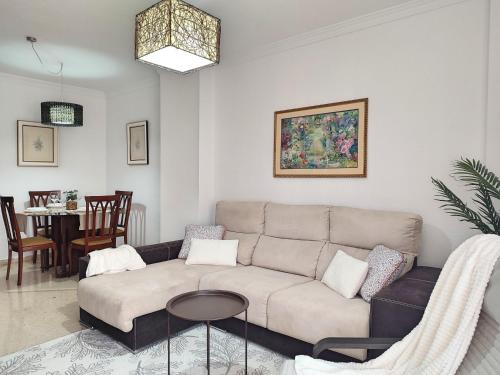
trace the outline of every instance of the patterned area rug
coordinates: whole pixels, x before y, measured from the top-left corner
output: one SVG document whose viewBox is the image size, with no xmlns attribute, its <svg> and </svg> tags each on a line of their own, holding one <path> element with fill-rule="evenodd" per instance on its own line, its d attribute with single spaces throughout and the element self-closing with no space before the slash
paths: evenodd
<svg viewBox="0 0 500 375">
<path fill-rule="evenodd" d="M 167 374 L 167 340 L 148 348 L 135 355 L 114 340 L 96 330 L 85 330 L 0 358 L 0 375 L 11 375 L 39 374 L 48 375 L 108 375 L 112 374 L 129 375 L 160 375 Z M 177 375 L 206 374 L 204 367 L 206 363 L 206 330 L 204 326 L 199 325 L 181 333 L 171 340 L 171 373 Z M 216 329 L 211 329 L 211 374 L 225 374 L 244 375 L 244 340 L 236 336 Z M 278 374 L 286 357 L 249 342 L 248 353 L 249 375 L 269 375 Z"/>
</svg>

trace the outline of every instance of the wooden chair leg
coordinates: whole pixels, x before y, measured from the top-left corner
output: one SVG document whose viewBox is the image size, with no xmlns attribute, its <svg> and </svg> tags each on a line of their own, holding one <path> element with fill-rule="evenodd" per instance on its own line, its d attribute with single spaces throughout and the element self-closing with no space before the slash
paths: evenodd
<svg viewBox="0 0 500 375">
<path fill-rule="evenodd" d="M 46 250 L 40 250 L 40 265 L 42 273 L 45 272 L 46 262 Z"/>
<path fill-rule="evenodd" d="M 73 251 L 71 243 L 69 244 L 68 245 L 68 255 L 69 271 L 69 275 L 72 275 L 73 269 Z M 63 266 L 64 268 L 64 265 Z"/>
<path fill-rule="evenodd" d="M 10 271 L 12 260 L 12 251 L 10 248 L 8 251 L 8 260 L 7 267 L 6 280 L 9 280 L 10 275 Z"/>
<path fill-rule="evenodd" d="M 23 255 L 24 255 L 22 251 L 19 251 L 18 254 L 18 278 L 17 285 L 20 286 L 21 286 L 22 282 L 23 270 Z"/>
<path fill-rule="evenodd" d="M 53 266 L 56 273 L 57 273 L 57 261 L 58 253 L 57 246 L 53 246 L 52 249 L 52 266 Z"/>
<path fill-rule="evenodd" d="M 128 244 L 128 234 L 129 233 L 125 232 L 124 237 L 124 244 Z"/>
<path fill-rule="evenodd" d="M 33 264 L 36 264 L 37 258 L 37 251 L 34 251 L 33 254 L 33 258 L 32 258 L 33 260 Z"/>
</svg>

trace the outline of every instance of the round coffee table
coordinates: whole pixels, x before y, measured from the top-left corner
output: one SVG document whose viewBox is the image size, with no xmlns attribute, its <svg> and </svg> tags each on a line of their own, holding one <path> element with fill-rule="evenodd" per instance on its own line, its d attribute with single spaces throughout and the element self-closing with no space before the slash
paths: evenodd
<svg viewBox="0 0 500 375">
<path fill-rule="evenodd" d="M 171 299 L 167 302 L 166 309 L 168 316 L 167 322 L 168 346 L 168 374 L 170 374 L 170 315 L 173 315 L 181 319 L 198 322 L 205 322 L 207 329 L 207 366 L 208 374 L 210 374 L 210 325 L 212 321 L 227 319 L 235 316 L 243 312 L 245 313 L 245 375 L 247 372 L 248 350 L 247 327 L 247 311 L 249 304 L 248 299 L 244 296 L 234 292 L 222 290 L 201 290 L 185 293 L 177 296 Z"/>
</svg>

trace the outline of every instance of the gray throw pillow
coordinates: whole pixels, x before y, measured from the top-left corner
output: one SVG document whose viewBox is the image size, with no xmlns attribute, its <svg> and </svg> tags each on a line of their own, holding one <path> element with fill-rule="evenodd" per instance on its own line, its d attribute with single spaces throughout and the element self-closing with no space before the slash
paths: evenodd
<svg viewBox="0 0 500 375">
<path fill-rule="evenodd" d="M 370 302 L 373 296 L 375 296 L 380 290 L 389 285 L 398 278 L 405 265 L 405 258 L 402 253 L 388 248 L 382 245 L 377 245 L 369 254 L 366 260 L 368 263 L 368 274 L 360 290 L 360 295 L 365 301 Z"/>
<path fill-rule="evenodd" d="M 178 258 L 185 259 L 187 258 L 189 253 L 191 241 L 192 238 L 201 239 L 206 239 L 221 240 L 223 237 L 225 229 L 223 225 L 187 225 L 185 229 L 185 237 Z"/>
</svg>

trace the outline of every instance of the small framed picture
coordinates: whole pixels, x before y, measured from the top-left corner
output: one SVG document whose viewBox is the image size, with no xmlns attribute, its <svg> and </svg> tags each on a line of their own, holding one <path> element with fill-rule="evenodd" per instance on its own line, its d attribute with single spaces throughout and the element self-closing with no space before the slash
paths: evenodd
<svg viewBox="0 0 500 375">
<path fill-rule="evenodd" d="M 286 110 L 275 112 L 274 177 L 367 177 L 367 142 L 368 98 L 348 101 Z"/>
<path fill-rule="evenodd" d="M 17 121 L 18 133 L 18 166 L 58 167 L 59 149 L 59 139 L 58 128 L 34 122 L 24 121 Z"/>
<path fill-rule="evenodd" d="M 138 121 L 140 122 L 127 123 L 127 145 L 128 165 L 145 165 L 149 164 L 148 139 L 148 121 Z"/>
</svg>

